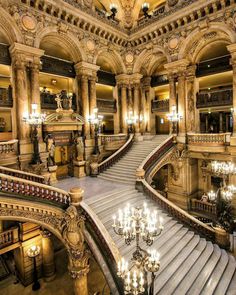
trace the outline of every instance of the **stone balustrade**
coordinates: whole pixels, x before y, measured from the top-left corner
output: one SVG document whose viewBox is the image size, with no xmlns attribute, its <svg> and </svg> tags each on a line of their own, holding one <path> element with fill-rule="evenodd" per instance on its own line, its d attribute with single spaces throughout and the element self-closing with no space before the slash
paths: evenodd
<svg viewBox="0 0 236 295">
<path fill-rule="evenodd" d="M 230 139 L 231 133 L 226 133 L 208 134 L 204 134 L 198 133 L 200 134 L 188 134 L 187 137 L 188 144 L 195 145 L 229 145 L 230 143 Z"/>
<path fill-rule="evenodd" d="M 191 211 L 203 213 L 204 215 L 211 216 L 215 217 L 217 213 L 216 204 L 213 204 L 209 202 L 205 202 L 197 199 L 191 199 L 190 205 L 190 209 Z"/>
<path fill-rule="evenodd" d="M 60 206 L 68 206 L 70 203 L 70 197 L 68 193 L 64 191 L 50 186 L 35 182 L 15 177 L 0 173 L 0 191 L 3 193 L 8 194 L 8 193 L 19 196 L 32 198 L 34 200 L 47 201 L 51 202 Z"/>
<path fill-rule="evenodd" d="M 0 142 L 0 154 L 6 154 L 13 153 L 17 154 L 18 150 L 17 152 L 17 146 L 18 140 L 14 140 L 16 139 L 5 142 Z"/>
<path fill-rule="evenodd" d="M 19 228 L 17 227 L 15 227 L 0 233 L 0 249 L 1 249 L 15 243 L 19 241 Z"/>
<path fill-rule="evenodd" d="M 12 176 L 19 178 L 24 179 L 31 181 L 33 181 L 39 183 L 45 183 L 45 180 L 43 176 L 38 175 L 31 173 L 26 172 L 19 170 L 9 168 L 1 166 L 0 167 L 0 173 L 7 175 Z"/>
<path fill-rule="evenodd" d="M 153 100 L 152 103 L 152 112 L 156 111 L 157 112 L 169 112 L 169 99 L 165 99 L 161 100 Z"/>
<path fill-rule="evenodd" d="M 103 146 L 106 151 L 113 151 L 119 149 L 127 140 L 127 135 L 123 134 L 108 135 L 100 134 L 99 136 L 101 141 L 101 145 Z"/>
</svg>

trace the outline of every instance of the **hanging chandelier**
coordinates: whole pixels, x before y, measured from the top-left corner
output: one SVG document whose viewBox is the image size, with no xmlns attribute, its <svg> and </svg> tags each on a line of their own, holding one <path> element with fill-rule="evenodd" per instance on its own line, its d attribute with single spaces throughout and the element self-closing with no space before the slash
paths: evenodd
<svg viewBox="0 0 236 295">
<path fill-rule="evenodd" d="M 229 162 L 223 162 L 213 161 L 211 164 L 211 168 L 212 172 L 218 175 L 224 175 L 226 176 L 230 174 L 236 174 L 236 168 L 234 164 L 235 163 Z"/>
<path fill-rule="evenodd" d="M 136 295 L 141 294 L 145 291 L 145 288 L 148 284 L 147 275 L 149 271 L 152 274 L 151 279 L 151 285 L 149 295 L 154 295 L 154 286 L 155 274 L 160 268 L 159 254 L 156 250 L 146 251 L 140 247 L 140 241 L 142 240 L 149 246 L 153 245 L 154 239 L 161 234 L 163 228 L 163 218 L 157 214 L 156 210 L 152 212 L 149 210 L 146 203 L 144 203 L 142 208 L 130 208 L 129 204 L 122 210 L 118 210 L 118 216 L 113 216 L 113 224 L 112 226 L 116 234 L 123 237 L 127 245 L 130 245 L 132 241 L 136 241 L 136 248 L 132 255 L 131 266 L 122 258 L 118 263 L 118 270 L 117 275 L 123 279 L 124 283 L 124 290 L 125 294 L 132 294 Z"/>
</svg>

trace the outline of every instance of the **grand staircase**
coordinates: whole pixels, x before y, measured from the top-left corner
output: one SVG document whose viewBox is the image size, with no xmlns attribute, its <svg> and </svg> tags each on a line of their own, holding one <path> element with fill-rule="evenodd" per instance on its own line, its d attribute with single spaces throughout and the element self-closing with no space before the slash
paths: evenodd
<svg viewBox="0 0 236 295">
<path fill-rule="evenodd" d="M 123 158 L 99 177 L 108 180 L 123 182 L 129 184 L 119 189 L 117 189 L 106 195 L 102 195 L 87 200 L 88 205 L 92 208 L 106 228 L 113 239 L 123 257 L 130 259 L 134 250 L 135 245 L 134 241 L 130 246 L 126 246 L 123 239 L 115 234 L 112 227 L 112 216 L 117 213 L 118 208 L 122 208 L 128 203 L 132 206 L 141 206 L 145 201 L 151 209 L 157 209 L 159 213 L 164 219 L 164 230 L 160 236 L 156 238 L 152 248 L 158 250 L 160 254 L 161 267 L 157 274 L 155 282 L 155 294 L 170 295 L 182 295 L 186 294 L 191 295 L 221 295 L 225 294 L 232 295 L 236 295 L 236 263 L 235 258 L 217 245 L 205 240 L 168 215 L 159 208 L 155 202 L 136 190 L 134 186 L 135 180 L 135 170 L 151 150 L 164 141 L 165 137 L 156 136 L 151 142 L 142 142 L 134 143 L 133 146 Z M 140 246 L 147 248 L 144 243 Z"/>
<path fill-rule="evenodd" d="M 136 170 L 149 153 L 160 144 L 167 139 L 168 135 L 160 135 L 152 137 L 152 140 L 146 140 L 139 142 L 134 142 L 130 150 L 116 163 L 110 168 L 105 171 L 97 177 L 108 180 L 113 181 L 119 182 L 127 184 L 134 185 L 136 180 L 135 174 Z"/>
</svg>

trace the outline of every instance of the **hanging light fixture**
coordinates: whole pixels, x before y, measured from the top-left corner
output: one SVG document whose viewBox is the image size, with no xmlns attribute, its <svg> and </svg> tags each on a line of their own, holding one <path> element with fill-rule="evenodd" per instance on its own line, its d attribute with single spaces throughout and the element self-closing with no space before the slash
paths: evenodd
<svg viewBox="0 0 236 295">
<path fill-rule="evenodd" d="M 142 4 L 142 10 L 144 14 L 144 17 L 147 18 L 151 18 L 151 16 L 152 15 L 148 14 L 149 7 L 150 7 L 149 3 L 145 2 Z"/>
<path fill-rule="evenodd" d="M 112 13 L 113 14 L 108 15 L 108 17 L 106 18 L 110 19 L 115 20 L 115 17 L 118 11 L 118 6 L 116 4 L 112 3 L 110 5 L 110 9 Z"/>
</svg>

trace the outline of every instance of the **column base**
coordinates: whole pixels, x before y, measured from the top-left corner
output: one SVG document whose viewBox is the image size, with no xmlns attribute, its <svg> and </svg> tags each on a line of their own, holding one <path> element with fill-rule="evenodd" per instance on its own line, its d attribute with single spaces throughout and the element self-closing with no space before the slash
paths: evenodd
<svg viewBox="0 0 236 295">
<path fill-rule="evenodd" d="M 50 184 L 52 185 L 58 182 L 56 173 L 57 169 L 58 166 L 54 165 L 55 166 L 49 166 L 48 169 L 50 173 Z"/>
<path fill-rule="evenodd" d="M 143 135 L 142 137 L 141 133 L 135 133 L 134 139 L 136 140 L 134 141 L 139 141 L 137 142 L 142 141 L 143 141 Z"/>
<path fill-rule="evenodd" d="M 84 161 L 78 161 L 74 160 L 73 162 L 74 168 L 74 176 L 78 178 L 81 178 L 86 176 L 85 171 L 85 166 L 86 162 Z"/>
<path fill-rule="evenodd" d="M 177 142 L 180 143 L 184 143 L 185 145 L 186 141 L 186 134 L 178 134 L 177 138 Z"/>
</svg>

